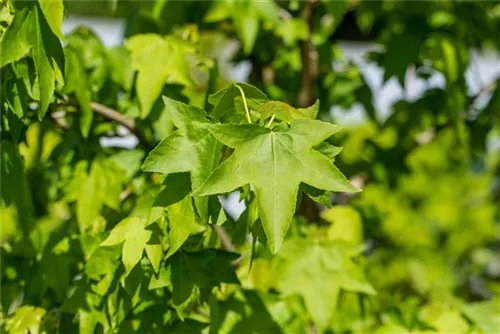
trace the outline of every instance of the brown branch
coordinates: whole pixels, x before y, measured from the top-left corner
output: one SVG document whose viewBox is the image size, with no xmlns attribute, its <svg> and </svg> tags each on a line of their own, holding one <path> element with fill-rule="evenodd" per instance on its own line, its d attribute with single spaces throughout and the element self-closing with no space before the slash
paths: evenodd
<svg viewBox="0 0 500 334">
<path fill-rule="evenodd" d="M 113 121 L 125 127 L 138 139 L 140 144 L 146 148 L 152 148 L 153 144 L 147 140 L 138 128 L 134 119 L 127 118 L 122 114 L 115 110 L 106 106 L 95 102 L 91 102 L 91 107 L 94 112 L 109 120 Z"/>
<path fill-rule="evenodd" d="M 227 232 L 222 226 L 216 225 L 211 225 L 212 228 L 219 238 L 221 242 L 222 248 L 226 251 L 234 253 L 238 252 L 236 247 L 232 242 L 230 235 Z M 231 264 L 233 268 L 235 268 L 239 266 L 239 264 L 243 258 L 243 256 L 238 257 L 240 258 L 234 260 Z"/>
<path fill-rule="evenodd" d="M 218 236 L 221 242 L 223 249 L 229 252 L 237 252 L 236 248 L 232 242 L 231 238 L 227 232 L 222 226 L 216 225 L 211 225 L 213 230 Z"/>
<path fill-rule="evenodd" d="M 298 107 L 308 107 L 313 103 L 314 93 L 313 91 L 318 70 L 318 56 L 317 51 L 311 41 L 310 37 L 312 34 L 314 26 L 314 16 L 318 0 L 308 0 L 302 13 L 302 18 L 306 21 L 309 29 L 309 36 L 308 40 L 300 42 L 300 50 L 302 63 L 301 82 L 301 86 L 298 93 L 297 104 Z"/>
<path fill-rule="evenodd" d="M 149 142 L 144 136 L 138 128 L 134 119 L 127 118 L 127 117 L 116 110 L 109 107 L 96 102 L 91 102 L 91 109 L 97 114 L 103 117 L 108 120 L 118 123 L 126 128 L 138 139 L 140 144 L 144 147 L 149 149 L 153 147 L 153 143 Z M 71 106 L 79 108 L 80 106 L 77 101 L 66 96 L 61 96 L 62 103 L 59 104 L 59 106 Z"/>
<path fill-rule="evenodd" d="M 318 0 L 308 0 L 302 13 L 302 17 L 307 23 L 309 30 L 309 36 L 308 40 L 300 42 L 300 49 L 302 65 L 301 80 L 301 84 L 296 103 L 298 107 L 306 108 L 313 104 L 314 100 L 314 89 L 316 77 L 318 73 L 318 56 L 317 51 L 311 41 L 311 37 L 314 27 L 314 16 Z M 299 210 L 299 214 L 303 215 L 310 221 L 316 221 L 319 217 L 319 211 L 313 200 L 306 195 L 303 195 Z"/>
<path fill-rule="evenodd" d="M 95 102 L 91 102 L 91 107 L 94 112 L 100 115 L 109 120 L 116 122 L 125 127 L 131 132 L 135 134 L 137 130 L 136 127 L 135 121 L 126 117 L 122 114 L 117 111 L 106 106 Z"/>
</svg>

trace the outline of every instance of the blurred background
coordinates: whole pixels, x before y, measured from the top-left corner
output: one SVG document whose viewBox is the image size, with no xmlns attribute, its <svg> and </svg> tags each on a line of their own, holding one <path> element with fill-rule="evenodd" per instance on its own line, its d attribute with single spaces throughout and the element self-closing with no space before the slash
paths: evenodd
<svg viewBox="0 0 500 334">
<path fill-rule="evenodd" d="M 333 333 L 355 332 L 372 333 L 377 322 L 387 324 L 378 333 L 422 333 L 431 328 L 441 333 L 500 333 L 500 4 L 496 1 L 274 1 L 158 1 L 66 1 L 62 29 L 70 44 L 82 39 L 81 52 L 88 52 L 88 73 L 92 74 L 93 97 L 129 117 L 139 117 L 141 110 L 131 84 L 110 97 L 104 81 L 99 79 L 99 71 L 104 68 L 110 73 L 132 72 L 126 41 L 136 34 L 173 34 L 195 46 L 196 60 L 188 65 L 197 84 L 167 84 L 161 93 L 207 109 L 206 96 L 232 81 L 249 82 L 265 92 L 271 99 L 284 101 L 296 107 L 309 107 L 319 98 L 320 110 L 318 118 L 343 125 L 343 129 L 333 141 L 344 148 L 334 162 L 363 192 L 355 196 L 323 194 L 316 198 L 304 196 L 290 231 L 290 235 L 327 238 L 362 244 L 364 256 L 358 261 L 378 295 L 366 298 L 345 290 L 331 324 L 325 326 Z M 274 261 L 263 247 L 257 249 L 253 268 L 244 283 L 249 287 L 268 294 L 264 301 L 277 322 L 289 332 L 302 332 L 301 319 L 293 301 L 276 301 Z M 249 251 L 251 247 L 235 226 L 245 218 L 245 204 L 236 193 L 222 199 L 231 221 L 226 226 L 236 245 Z M 103 125 L 96 146 L 133 149 L 140 145 L 138 139 L 122 127 L 113 131 Z M 172 123 L 158 116 L 163 107 L 158 99 L 151 105 L 151 113 L 140 123 L 154 130 L 153 138 L 162 139 L 172 130 Z M 105 49 L 124 58 L 112 64 L 103 64 L 99 54 Z M 118 82 L 126 82 L 126 78 L 112 79 Z M 41 188 L 32 190 L 35 198 Z"/>
</svg>

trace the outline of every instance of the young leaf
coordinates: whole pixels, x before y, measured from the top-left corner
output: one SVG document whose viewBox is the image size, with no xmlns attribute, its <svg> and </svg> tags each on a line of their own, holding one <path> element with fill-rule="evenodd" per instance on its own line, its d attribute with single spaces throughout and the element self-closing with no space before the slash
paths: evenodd
<svg viewBox="0 0 500 334">
<path fill-rule="evenodd" d="M 321 329 L 327 328 L 330 323 L 333 312 L 336 308 L 340 290 L 344 289 L 348 291 L 370 294 L 375 294 L 375 291 L 366 279 L 360 267 L 353 262 L 351 258 L 360 253 L 363 247 L 350 245 L 340 241 L 319 243 L 313 243 L 309 240 L 288 240 L 280 256 L 284 261 L 279 270 L 281 274 L 279 284 L 281 292 L 286 296 L 292 294 L 299 294 L 304 298 L 305 304 L 314 321 Z"/>
<path fill-rule="evenodd" d="M 86 165 L 83 161 L 76 166 L 74 178 L 68 187 L 66 197 L 67 201 L 77 201 L 76 213 L 80 231 L 84 231 L 90 227 L 95 219 L 99 217 L 101 209 L 105 205 L 118 211 L 120 207 L 120 194 L 124 177 L 124 173 L 113 161 L 105 159 L 98 158 L 93 163 L 89 174 L 86 173 Z"/>
<path fill-rule="evenodd" d="M 17 10 L 13 20 L 6 31 L 1 41 L 1 47 L 0 68 L 12 62 L 20 59 L 28 54 L 32 47 L 30 36 L 34 33 L 36 24 L 34 11 L 28 6 L 24 6 L 23 8 Z"/>
<path fill-rule="evenodd" d="M 111 246 L 123 243 L 122 254 L 122 261 L 126 270 L 126 275 L 128 275 L 142 257 L 143 252 L 151 236 L 152 232 L 149 230 L 145 229 L 147 221 L 146 219 L 135 217 L 128 217 L 121 221 L 111 232 L 107 239 L 101 243 L 101 246 Z"/>
<path fill-rule="evenodd" d="M 7 30 L 0 43 L 0 67 L 23 57 L 31 50 L 31 52 L 38 76 L 40 91 L 40 105 L 38 111 L 38 117 L 41 121 L 46 112 L 55 90 L 55 79 L 63 83 L 62 71 L 64 58 L 60 42 L 50 29 L 45 18 L 38 6 L 23 6 Z"/>
<path fill-rule="evenodd" d="M 291 106 L 286 103 L 279 101 L 269 101 L 260 105 L 258 110 L 261 114 L 261 119 L 263 120 L 268 118 L 274 115 L 278 119 L 283 121 L 290 122 L 294 119 L 302 118 L 306 118 L 315 119 L 317 115 L 319 108 L 319 100 L 316 100 L 315 104 L 307 108 L 295 108 Z"/>
<path fill-rule="evenodd" d="M 66 81 L 65 90 L 68 92 L 75 92 L 76 97 L 78 100 L 81 110 L 81 114 L 80 127 L 83 137 L 86 138 L 89 132 L 93 116 L 93 112 L 91 108 L 91 93 L 89 85 L 89 82 L 84 64 L 80 54 L 70 46 L 69 46 L 64 49 L 65 59 L 65 75 Z"/>
<path fill-rule="evenodd" d="M 287 231 L 295 209 L 296 199 L 300 183 L 305 183 L 320 189 L 335 191 L 353 192 L 358 191 L 332 163 L 328 158 L 312 148 L 317 145 L 338 131 L 340 127 L 329 123 L 306 119 L 297 119 L 291 122 L 290 128 L 279 132 L 258 125 L 210 125 L 209 129 L 218 140 L 226 145 L 235 149 L 233 155 L 219 166 L 199 188 L 194 191 L 193 196 L 197 196 L 226 193 L 246 184 L 250 183 L 255 187 L 260 215 L 272 252 L 276 253 L 279 249 Z"/>
<path fill-rule="evenodd" d="M 498 307 L 500 300 L 498 297 L 490 301 L 471 303 L 463 306 L 463 312 L 465 316 L 474 322 L 485 333 L 493 333 L 500 328 L 500 311 Z"/>
<path fill-rule="evenodd" d="M 141 115 L 143 118 L 147 116 L 156 100 L 159 96 L 163 87 L 167 81 L 186 85 L 190 85 L 194 83 L 191 77 L 189 64 L 187 60 L 187 55 L 194 52 L 195 48 L 187 42 L 175 37 L 171 36 L 164 38 L 156 34 L 144 34 L 140 35 L 136 35 L 126 41 L 126 47 L 130 50 L 132 57 L 132 65 L 138 72 L 136 87 L 139 99 L 142 109 Z"/>
<path fill-rule="evenodd" d="M 55 80 L 62 81 L 62 73 L 63 67 L 62 62 L 63 56 L 61 44 L 49 29 L 44 17 L 39 12 L 38 8 L 34 7 L 33 14 L 35 19 L 34 30 L 29 38 L 32 45 L 32 56 L 39 79 L 40 99 L 40 103 L 38 112 L 38 116 L 41 121 L 46 112 L 53 95 L 55 88 Z"/>
<path fill-rule="evenodd" d="M 263 92 L 251 85 L 243 83 L 232 83 L 227 86 L 214 94 L 210 95 L 208 99 L 209 103 L 213 105 L 214 107 L 210 114 L 212 117 L 219 118 L 232 112 L 235 108 L 234 103 L 235 98 L 241 97 L 241 93 L 238 86 L 243 90 L 246 99 L 251 100 L 262 100 L 267 101 L 268 99 L 266 95 Z"/>
<path fill-rule="evenodd" d="M 6 328 L 9 333 L 17 334 L 26 333 L 38 334 L 39 332 L 42 321 L 46 313 L 45 309 L 29 305 L 25 305 L 17 309 L 13 316 L 7 320 L 6 324 Z"/>
<path fill-rule="evenodd" d="M 46 19 L 48 24 L 53 32 L 60 40 L 65 41 L 64 35 L 61 29 L 63 18 L 64 8 L 62 0 L 39 0 L 39 4 L 42 11 Z"/>
</svg>

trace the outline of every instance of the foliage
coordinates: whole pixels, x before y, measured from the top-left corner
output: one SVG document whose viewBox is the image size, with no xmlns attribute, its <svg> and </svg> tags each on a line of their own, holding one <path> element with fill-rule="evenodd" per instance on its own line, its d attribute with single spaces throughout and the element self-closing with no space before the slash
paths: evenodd
<svg viewBox="0 0 500 334">
<path fill-rule="evenodd" d="M 494 333 L 500 330 L 499 238 L 500 200 L 500 77 L 473 92 L 465 77 L 472 62 L 471 49 L 500 50 L 500 5 L 494 2 L 414 1 L 219 1 L 215 2 L 139 1 L 81 3 L 58 0 L 2 1 L 0 10 L 1 90 L 1 269 L 0 328 L 7 333 L 305 333 Z M 354 27 L 365 36 L 374 36 L 380 45 L 366 59 L 384 69 L 383 82 L 394 80 L 405 90 L 411 85 L 412 72 L 430 87 L 419 96 L 394 102 L 389 117 L 381 117 L 359 65 L 346 57 L 337 43 L 343 32 Z M 66 11 L 125 16 L 124 45 L 106 47 L 88 27 L 78 27 L 64 37 L 61 26 Z M 364 110 L 363 123 L 340 130 L 330 112 L 332 106 L 345 110 L 357 105 Z M 240 61 L 252 64 L 247 83 L 231 81 L 231 69 Z M 234 191 L 246 207 L 241 215 L 234 215 L 224 200 Z M 134 143 L 120 146 L 106 144 L 107 139 L 125 136 Z M 444 77 L 443 87 L 430 86 L 431 74 Z"/>
</svg>

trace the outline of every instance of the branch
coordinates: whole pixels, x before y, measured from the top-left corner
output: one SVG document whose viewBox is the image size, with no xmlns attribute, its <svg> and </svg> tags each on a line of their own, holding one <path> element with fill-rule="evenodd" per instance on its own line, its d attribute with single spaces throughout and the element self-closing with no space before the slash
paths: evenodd
<svg viewBox="0 0 500 334">
<path fill-rule="evenodd" d="M 218 236 L 221 242 L 222 246 L 224 250 L 229 252 L 236 253 L 238 252 L 236 247 L 232 242 L 231 238 L 227 232 L 222 226 L 216 225 L 211 225 L 211 226 L 213 230 Z M 234 260 L 231 264 L 233 268 L 237 268 L 239 264 L 243 258 L 243 256 L 238 257 L 240 258 Z"/>
<path fill-rule="evenodd" d="M 237 252 L 236 248 L 232 242 L 231 238 L 227 232 L 222 226 L 216 225 L 211 225 L 213 230 L 218 236 L 221 242 L 223 249 L 229 252 Z"/>
<path fill-rule="evenodd" d="M 314 47 L 310 39 L 300 42 L 300 50 L 302 63 L 301 86 L 298 94 L 297 103 L 297 107 L 309 107 L 313 102 L 313 90 L 315 83 L 314 83 L 318 70 L 318 56 L 317 51 Z M 302 14 L 303 19 L 306 21 L 309 29 L 309 35 L 311 36 L 314 26 L 314 15 L 318 0 L 309 0 L 306 4 Z"/>
<path fill-rule="evenodd" d="M 309 30 L 309 36 L 308 40 L 300 42 L 300 48 L 302 65 L 301 80 L 301 84 L 297 99 L 297 106 L 303 108 L 308 107 L 313 104 L 315 80 L 318 72 L 318 56 L 317 51 L 311 41 L 311 37 L 314 26 L 314 16 L 318 0 L 308 0 L 302 13 L 302 17 L 307 23 Z M 316 221 L 319 217 L 319 211 L 313 200 L 306 195 L 303 195 L 299 210 L 299 213 L 304 216 L 310 221 Z"/>
<path fill-rule="evenodd" d="M 109 107 L 96 102 L 91 102 L 91 109 L 97 114 L 103 117 L 108 120 L 113 121 L 125 127 L 138 139 L 140 144 L 144 147 L 149 149 L 153 147 L 153 143 L 149 142 L 137 127 L 134 119 L 127 118 L 127 117 L 116 110 Z M 62 100 L 61 106 L 73 106 L 79 108 L 80 106 L 77 101 L 66 96 L 61 96 Z"/>
</svg>

